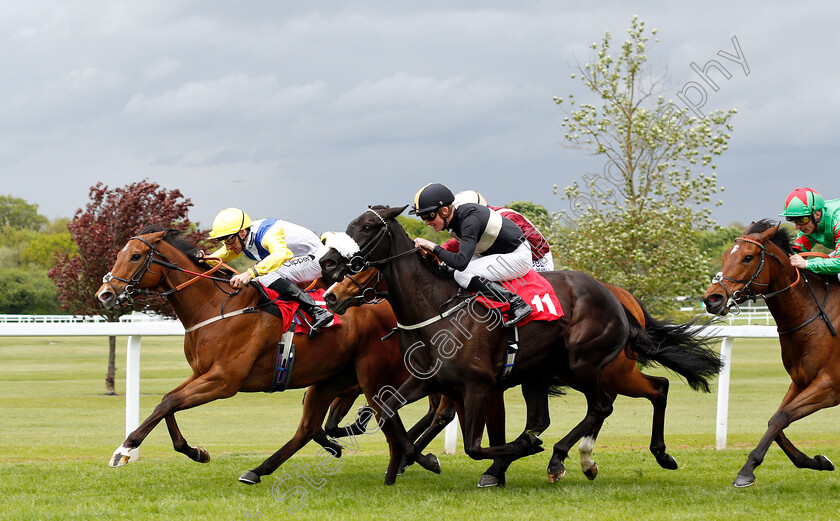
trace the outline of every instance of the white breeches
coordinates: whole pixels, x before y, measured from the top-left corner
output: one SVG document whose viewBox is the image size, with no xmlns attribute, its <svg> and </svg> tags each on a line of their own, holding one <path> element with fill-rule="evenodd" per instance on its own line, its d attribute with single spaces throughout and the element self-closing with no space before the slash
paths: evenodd
<svg viewBox="0 0 840 521">
<path fill-rule="evenodd" d="M 284 278 L 296 284 L 311 281 L 321 277 L 321 268 L 319 264 L 319 259 L 312 255 L 299 256 L 285 262 L 279 269 L 256 278 L 259 282 L 266 286 L 280 278 Z"/>
<path fill-rule="evenodd" d="M 491 281 L 504 281 L 516 279 L 525 275 L 532 267 L 532 260 L 530 246 L 526 241 L 512 252 L 503 254 L 474 255 L 466 268 L 462 271 L 454 271 L 454 278 L 461 287 L 466 288 L 473 277 L 479 276 Z"/>
</svg>

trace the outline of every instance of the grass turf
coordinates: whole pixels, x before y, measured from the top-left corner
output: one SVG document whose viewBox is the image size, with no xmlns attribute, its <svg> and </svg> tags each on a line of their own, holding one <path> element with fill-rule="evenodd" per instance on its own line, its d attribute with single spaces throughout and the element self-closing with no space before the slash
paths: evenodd
<svg viewBox="0 0 840 521">
<path fill-rule="evenodd" d="M 396 519 L 443 516 L 466 519 L 596 518 L 603 519 L 781 519 L 785 518 L 830 519 L 840 518 L 840 483 L 836 474 L 796 469 L 775 445 L 757 471 L 757 484 L 747 489 L 734 489 L 730 483 L 761 434 L 789 384 L 775 340 L 735 340 L 727 450 L 714 450 L 716 395 L 694 393 L 673 374 L 666 426 L 666 443 L 681 467 L 676 472 L 659 469 L 648 449 L 652 411 L 647 400 L 619 398 L 600 435 L 593 454 L 602 472 L 591 483 L 580 472 L 575 451 L 569 456 L 567 477 L 551 486 L 544 475 L 552 445 L 583 417 L 585 403 L 577 392 L 552 400 L 552 426 L 542 436 L 548 451 L 513 463 L 504 489 L 476 489 L 475 484 L 490 462 L 472 461 L 461 452 L 442 456 L 442 436 L 428 448 L 440 457 L 444 473 L 437 476 L 414 466 L 391 487 L 382 486 L 388 449 L 381 432 L 359 436 L 355 451 L 348 450 L 340 461 L 327 458 L 311 443 L 260 484 L 249 488 L 236 480 L 243 471 L 253 468 L 291 437 L 300 417 L 302 389 L 279 394 L 244 394 L 177 414 L 182 431 L 190 444 L 201 444 L 212 454 L 209 464 L 198 464 L 173 451 L 165 426 L 159 425 L 141 446 L 140 460 L 115 470 L 107 466 L 108 458 L 124 437 L 124 397 L 103 396 L 107 338 L 0 338 L 0 495 L 5 500 L 0 519 L 131 519 Z M 143 337 L 141 371 L 141 415 L 148 415 L 164 393 L 183 381 L 189 371 L 177 338 Z M 790 439 L 808 454 L 821 453 L 840 462 L 840 428 L 834 408 L 796 422 L 787 431 Z M 524 422 L 524 405 L 517 388 L 506 393 L 508 439 L 518 436 Z M 408 424 L 425 412 L 425 403 L 416 403 L 401 413 Z M 118 368 L 124 367 L 125 338 L 118 338 Z M 659 369 L 645 372 L 669 375 Z"/>
</svg>

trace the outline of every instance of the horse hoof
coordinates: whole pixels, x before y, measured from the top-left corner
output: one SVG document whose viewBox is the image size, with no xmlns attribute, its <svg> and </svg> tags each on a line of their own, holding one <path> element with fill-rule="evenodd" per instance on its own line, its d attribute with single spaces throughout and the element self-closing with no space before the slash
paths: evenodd
<svg viewBox="0 0 840 521">
<path fill-rule="evenodd" d="M 260 483 L 261 479 L 259 475 L 252 471 L 247 471 L 238 478 L 240 482 L 250 485 L 254 485 Z"/>
<path fill-rule="evenodd" d="M 755 483 L 755 477 L 750 477 L 738 475 L 732 484 L 737 488 L 743 488 L 751 486 Z"/>
<path fill-rule="evenodd" d="M 816 455 L 814 458 L 819 465 L 817 470 L 833 471 L 835 468 L 831 460 L 825 456 L 821 455 Z"/>
<path fill-rule="evenodd" d="M 194 459 L 194 461 L 201 463 L 206 463 L 210 461 L 210 456 L 207 450 L 203 447 L 199 446 L 192 447 L 198 453 Z"/>
<path fill-rule="evenodd" d="M 113 468 L 119 467 L 123 466 L 129 462 L 130 460 L 129 456 L 120 454 L 114 454 L 109 462 L 109 466 Z"/>
<path fill-rule="evenodd" d="M 131 458 L 131 450 L 123 446 L 119 446 L 114 452 L 109 462 L 109 466 L 113 468 L 120 467 L 125 465 L 130 462 Z"/>
<path fill-rule="evenodd" d="M 597 476 L 598 472 L 598 468 L 597 464 L 593 464 L 590 468 L 584 471 L 584 475 L 590 480 L 594 480 Z"/>
<path fill-rule="evenodd" d="M 669 470 L 675 470 L 678 468 L 678 464 L 672 456 L 666 453 L 663 453 L 656 456 L 656 460 L 659 465 L 663 468 Z"/>
<path fill-rule="evenodd" d="M 477 485 L 480 488 L 485 488 L 499 486 L 504 486 L 496 477 L 489 474 L 485 474 L 481 476 L 481 477 Z"/>
<path fill-rule="evenodd" d="M 429 454 L 417 459 L 417 462 L 421 464 L 424 468 L 434 473 L 439 474 L 441 473 L 441 468 L 440 463 L 437 457 L 433 454 Z"/>
<path fill-rule="evenodd" d="M 548 473 L 548 477 L 549 483 L 553 484 L 565 476 L 566 472 L 565 466 L 561 464 L 559 468 L 553 471 L 549 468 Z"/>
</svg>

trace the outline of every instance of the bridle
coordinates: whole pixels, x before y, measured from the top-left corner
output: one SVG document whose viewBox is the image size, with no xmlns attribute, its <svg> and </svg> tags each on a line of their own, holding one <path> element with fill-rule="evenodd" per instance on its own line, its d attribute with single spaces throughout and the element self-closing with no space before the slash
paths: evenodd
<svg viewBox="0 0 840 521">
<path fill-rule="evenodd" d="M 378 285 L 385 279 L 380 270 L 376 270 L 376 275 L 372 276 L 363 283 L 358 282 L 354 277 L 350 275 L 345 276 L 356 285 L 358 289 L 357 294 L 347 299 L 348 302 L 360 301 L 364 304 L 378 304 L 387 298 L 388 293 L 377 289 Z"/>
<path fill-rule="evenodd" d="M 222 267 L 231 268 L 220 261 L 208 271 L 203 273 L 192 272 L 172 263 L 164 254 L 157 250 L 156 245 L 139 236 L 133 236 L 128 240 L 138 240 L 145 244 L 149 249 L 143 262 L 129 279 L 118 277 L 109 272 L 103 277 L 102 282 L 109 285 L 118 300 L 127 300 L 131 302 L 131 296 L 137 293 L 148 295 L 155 294 L 164 298 L 186 287 L 201 278 L 207 278 L 219 282 L 229 283 L 229 279 L 209 276 Z M 142 289 L 136 287 L 147 273 L 156 273 L 150 270 L 153 263 L 166 268 L 191 274 L 193 278 L 164 292 L 158 292 Z M 111 280 L 117 280 L 126 284 L 125 288 L 119 293 L 112 283 Z M 163 283 L 169 273 L 168 271 L 162 276 L 159 284 Z M 222 289 L 222 291 L 231 295 L 235 294 L 239 291 L 229 292 Z M 214 260 L 211 256 L 204 259 Z"/>
<path fill-rule="evenodd" d="M 818 307 L 817 313 L 794 328 L 778 332 L 779 336 L 796 332 L 819 317 L 823 319 L 832 335 L 836 337 L 836 331 L 825 311 L 825 306 L 828 302 L 829 290 L 829 285 L 827 280 L 824 300 L 822 305 L 818 300 L 806 277 L 799 268 L 795 268 L 797 272 L 797 277 L 795 281 L 783 289 L 770 293 L 757 293 L 752 290 L 752 285 L 769 287 L 769 283 L 765 284 L 755 281 L 765 266 L 765 254 L 769 255 L 779 262 L 781 266 L 785 266 L 781 259 L 766 249 L 765 245 L 755 240 L 744 237 L 735 238 L 735 242 L 747 242 L 761 247 L 761 252 L 758 266 L 748 281 L 724 276 L 721 271 L 713 278 L 712 283 L 720 284 L 727 298 L 726 309 L 730 309 L 733 304 L 740 311 L 737 300 L 741 299 L 743 291 L 747 292 L 745 299 L 751 299 L 754 303 L 757 298 L 768 299 L 790 290 L 804 279 L 805 284 Z M 729 295 L 728 291 L 721 281 L 726 280 L 745 285 L 741 288 Z"/>
<path fill-rule="evenodd" d="M 734 240 L 737 242 L 747 242 L 758 246 L 761 250 L 758 265 L 752 275 L 746 280 L 724 276 L 722 272 L 718 272 L 712 279 L 712 284 L 719 284 L 723 290 L 727 300 L 726 305 L 726 309 L 730 309 L 733 305 L 736 307 L 736 314 L 740 314 L 740 308 L 738 301 L 742 299 L 742 295 L 746 292 L 745 300 L 751 300 L 754 302 L 759 298 L 765 299 L 774 297 L 789 290 L 796 285 L 797 285 L 801 278 L 801 273 L 797 268 L 797 279 L 791 284 L 785 288 L 771 293 L 760 293 L 753 290 L 753 285 L 760 286 L 769 287 L 769 283 L 765 283 L 757 282 L 756 280 L 763 270 L 766 263 L 766 255 L 770 256 L 778 262 L 782 266 L 784 265 L 781 260 L 774 254 L 766 249 L 766 246 L 758 241 L 745 237 L 739 237 Z M 734 292 L 730 295 L 722 280 L 727 280 L 735 283 L 744 284 L 742 288 Z"/>
<path fill-rule="evenodd" d="M 353 274 L 357 274 L 368 268 L 383 265 L 405 255 L 420 251 L 418 246 L 400 253 L 393 255 L 393 242 L 389 242 L 389 253 L 386 258 L 378 260 L 370 260 L 368 259 L 386 237 L 391 237 L 391 233 L 388 227 L 386 220 L 377 212 L 373 208 L 369 208 L 365 211 L 375 214 L 382 224 L 382 228 L 375 237 L 368 242 L 360 251 L 348 260 L 347 269 Z"/>
</svg>

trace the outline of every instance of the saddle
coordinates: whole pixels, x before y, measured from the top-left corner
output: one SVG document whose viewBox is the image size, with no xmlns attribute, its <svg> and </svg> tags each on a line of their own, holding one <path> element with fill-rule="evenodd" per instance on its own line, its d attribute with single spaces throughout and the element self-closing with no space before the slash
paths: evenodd
<svg viewBox="0 0 840 521">
<path fill-rule="evenodd" d="M 299 303 L 281 298 L 277 292 L 260 283 L 254 283 L 259 292 L 259 300 L 255 307 L 281 318 L 284 331 L 289 328 L 293 320 L 296 325 L 295 333 L 309 334 L 312 319 L 300 308 Z M 326 289 L 315 289 L 308 292 L 319 306 L 326 308 L 326 303 L 323 297 Z M 334 327 L 339 327 L 341 323 L 339 318 L 336 314 L 332 323 L 319 331 Z"/>
<path fill-rule="evenodd" d="M 518 279 L 500 282 L 505 288 L 519 295 L 533 310 L 531 314 L 516 325 L 520 327 L 533 320 L 550 321 L 557 320 L 565 315 L 564 311 L 550 283 L 542 276 L 532 269 L 526 275 Z M 497 309 L 502 313 L 510 307 L 508 303 L 489 299 L 482 295 L 477 295 L 476 300 L 489 309 Z"/>
</svg>

